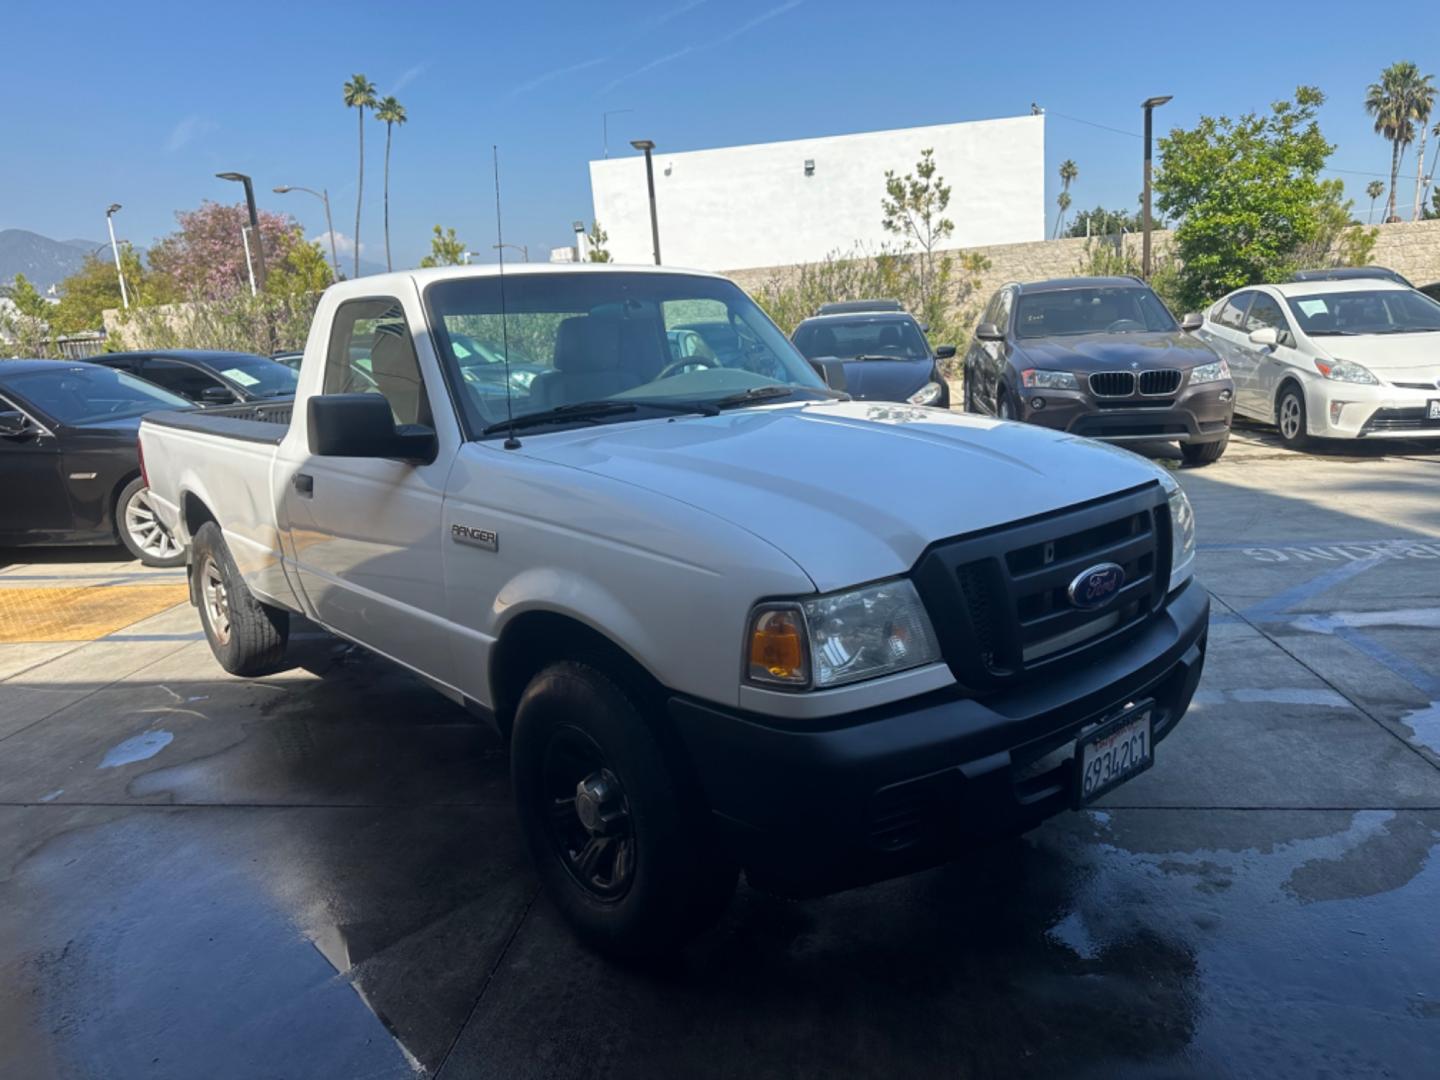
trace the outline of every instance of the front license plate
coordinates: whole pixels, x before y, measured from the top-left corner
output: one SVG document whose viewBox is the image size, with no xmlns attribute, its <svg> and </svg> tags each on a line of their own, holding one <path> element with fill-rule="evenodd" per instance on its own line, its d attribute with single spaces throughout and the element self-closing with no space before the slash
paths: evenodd
<svg viewBox="0 0 1440 1080">
<path fill-rule="evenodd" d="M 1440 399 L 1429 399 L 1427 409 L 1427 420 L 1440 420 Z"/>
<path fill-rule="evenodd" d="M 1152 705 L 1147 702 L 1128 709 L 1077 740 L 1076 759 L 1079 771 L 1077 787 L 1079 805 L 1085 805 L 1153 765 L 1152 726 Z"/>
</svg>

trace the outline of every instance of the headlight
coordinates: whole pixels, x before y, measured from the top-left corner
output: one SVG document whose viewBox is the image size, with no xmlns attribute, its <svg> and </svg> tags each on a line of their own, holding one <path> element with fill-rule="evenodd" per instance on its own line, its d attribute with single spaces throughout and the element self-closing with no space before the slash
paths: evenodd
<svg viewBox="0 0 1440 1080">
<path fill-rule="evenodd" d="M 931 404 L 938 400 L 941 395 L 943 389 L 940 383 L 932 381 L 926 384 L 907 399 L 909 403 L 922 406 Z"/>
<path fill-rule="evenodd" d="M 1026 369 L 1021 372 L 1022 385 L 1028 389 L 1076 390 L 1080 389 L 1076 377 L 1070 372 L 1033 369 Z"/>
<path fill-rule="evenodd" d="M 1324 377 L 1331 380 L 1356 384 L 1377 385 L 1378 379 L 1367 369 L 1358 363 L 1342 360 L 1327 361 L 1317 358 L 1314 361 L 1315 366 Z"/>
<path fill-rule="evenodd" d="M 1192 576 L 1196 545 L 1193 508 L 1183 490 L 1178 488 L 1169 495 L 1169 506 L 1172 536 L 1172 555 L 1169 591 L 1172 591 Z"/>
<path fill-rule="evenodd" d="M 1219 381 L 1230 378 L 1230 373 L 1226 361 L 1221 359 L 1214 362 L 1197 366 L 1191 370 L 1189 381 L 1191 386 Z"/>
<path fill-rule="evenodd" d="M 830 688 L 936 662 L 941 657 L 931 624 L 911 581 L 899 579 L 844 592 L 792 603 L 760 605 L 751 616 L 747 651 L 749 681 L 776 686 Z"/>
</svg>

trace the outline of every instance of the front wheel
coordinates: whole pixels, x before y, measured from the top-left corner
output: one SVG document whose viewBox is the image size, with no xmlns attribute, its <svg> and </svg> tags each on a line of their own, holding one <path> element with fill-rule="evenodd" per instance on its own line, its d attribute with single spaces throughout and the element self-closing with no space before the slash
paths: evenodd
<svg viewBox="0 0 1440 1080">
<path fill-rule="evenodd" d="M 598 950 L 615 958 L 634 960 L 668 952 L 715 923 L 730 900 L 739 872 L 714 844 L 706 814 L 678 779 L 633 696 L 597 667 L 584 662 L 564 661 L 545 667 L 528 685 L 517 708 L 512 741 L 512 776 L 519 820 L 540 878 L 553 902 L 580 938 Z"/>
<path fill-rule="evenodd" d="M 1229 432 L 1219 440 L 1201 444 L 1181 444 L 1182 456 L 1185 464 L 1191 466 L 1201 466 L 1213 463 L 1222 456 L 1228 444 Z"/>
<path fill-rule="evenodd" d="M 1277 425 L 1282 442 L 1290 449 L 1299 450 L 1306 448 L 1312 442 L 1308 432 L 1307 413 L 1303 391 L 1292 382 L 1282 390 L 1277 405 Z"/>
<path fill-rule="evenodd" d="M 1009 421 L 1015 419 L 1015 411 L 1009 395 L 1003 388 L 998 392 L 997 403 L 997 409 L 996 413 L 999 419 Z"/>
<path fill-rule="evenodd" d="M 117 534 L 122 544 L 144 565 L 155 567 L 175 567 L 185 564 L 185 551 L 174 535 L 166 528 L 157 515 L 151 494 L 143 479 L 137 477 L 124 486 L 117 499 L 114 514 Z"/>
<path fill-rule="evenodd" d="M 192 545 L 194 587 L 198 596 L 202 625 L 213 654 L 224 670 L 234 675 L 252 677 L 272 672 L 280 667 L 288 638 L 290 613 L 257 600 L 238 572 L 219 527 L 212 521 L 204 524 L 195 534 Z"/>
</svg>

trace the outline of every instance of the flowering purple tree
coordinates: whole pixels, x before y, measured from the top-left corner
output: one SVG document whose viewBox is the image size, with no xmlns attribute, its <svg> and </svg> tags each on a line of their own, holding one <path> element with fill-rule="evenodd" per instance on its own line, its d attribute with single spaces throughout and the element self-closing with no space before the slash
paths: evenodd
<svg viewBox="0 0 1440 1080">
<path fill-rule="evenodd" d="M 149 258 L 151 271 L 170 279 L 177 293 L 189 299 L 218 299 L 249 289 L 249 283 L 242 229 L 248 227 L 248 211 L 243 203 L 228 205 L 205 201 L 198 209 L 175 213 L 180 230 L 163 238 L 150 249 Z M 259 214 L 259 230 L 267 261 L 273 267 L 285 263 L 295 249 L 306 243 L 300 225 L 288 215 L 262 210 Z"/>
</svg>

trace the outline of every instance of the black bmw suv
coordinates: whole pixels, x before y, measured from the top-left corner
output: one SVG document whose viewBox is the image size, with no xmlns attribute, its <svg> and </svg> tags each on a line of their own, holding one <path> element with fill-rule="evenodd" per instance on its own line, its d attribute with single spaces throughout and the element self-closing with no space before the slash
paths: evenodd
<svg viewBox="0 0 1440 1080">
<path fill-rule="evenodd" d="M 1124 442 L 1177 441 L 1187 464 L 1206 464 L 1219 459 L 1228 443 L 1235 389 L 1226 362 L 1188 332 L 1200 324 L 1199 316 L 1187 316 L 1182 328 L 1147 284 L 1136 277 L 1082 277 L 1003 285 L 988 303 L 964 361 L 965 410 L 1029 422 L 1107 441 Z"/>
</svg>

